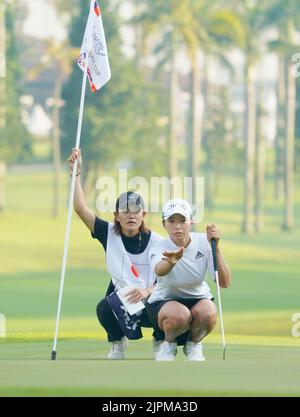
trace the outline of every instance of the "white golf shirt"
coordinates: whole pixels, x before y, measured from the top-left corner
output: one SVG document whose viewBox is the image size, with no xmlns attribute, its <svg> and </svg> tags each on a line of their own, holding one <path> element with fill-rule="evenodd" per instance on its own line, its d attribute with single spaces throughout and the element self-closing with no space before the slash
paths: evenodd
<svg viewBox="0 0 300 417">
<path fill-rule="evenodd" d="M 207 271 L 214 280 L 214 272 L 212 250 L 205 233 L 190 233 L 191 242 L 184 250 L 183 257 L 178 261 L 169 274 L 161 277 L 157 277 L 157 284 L 152 294 L 148 300 L 148 304 L 163 300 L 187 298 L 205 298 L 209 299 L 213 297 L 209 287 L 205 280 Z M 155 267 L 162 259 L 164 251 L 178 251 L 180 248 L 174 244 L 172 240 L 168 237 L 161 242 L 151 248 L 149 252 L 150 266 L 151 270 L 154 274 Z"/>
</svg>

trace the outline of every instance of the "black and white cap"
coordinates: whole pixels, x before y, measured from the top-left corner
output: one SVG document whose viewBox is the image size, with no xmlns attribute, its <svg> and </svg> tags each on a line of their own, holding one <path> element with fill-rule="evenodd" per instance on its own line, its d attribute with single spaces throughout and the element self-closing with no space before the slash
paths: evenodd
<svg viewBox="0 0 300 417">
<path fill-rule="evenodd" d="M 167 220 L 170 217 L 175 214 L 179 214 L 183 215 L 186 219 L 191 219 L 193 214 L 193 213 L 192 209 L 190 205 L 186 200 L 178 199 L 173 199 L 168 201 L 165 205 L 163 209 L 163 220 Z"/>
<path fill-rule="evenodd" d="M 134 212 L 145 211 L 145 206 L 144 202 L 142 198 L 139 194 L 132 191 L 129 191 L 122 193 L 119 197 L 116 202 L 116 212 L 121 211 L 129 211 Z"/>
</svg>

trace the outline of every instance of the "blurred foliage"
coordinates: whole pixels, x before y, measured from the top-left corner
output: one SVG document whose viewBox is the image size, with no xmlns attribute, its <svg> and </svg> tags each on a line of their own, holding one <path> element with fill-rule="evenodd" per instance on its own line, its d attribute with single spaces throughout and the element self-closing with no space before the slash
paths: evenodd
<svg viewBox="0 0 300 417">
<path fill-rule="evenodd" d="M 120 24 L 118 18 L 117 7 L 108 6 L 104 2 L 101 6 L 105 30 L 109 59 L 112 70 L 112 80 L 95 94 L 87 91 L 85 101 L 82 136 L 83 156 L 85 163 L 85 172 L 100 168 L 109 169 L 113 168 L 115 162 L 130 161 L 129 167 L 138 172 L 142 164 L 144 176 L 154 171 L 163 172 L 164 147 L 160 145 L 157 139 L 164 133 L 158 122 L 164 100 L 158 83 L 144 79 L 142 73 L 137 72 L 134 60 L 124 56 L 121 49 L 121 41 L 118 29 Z M 75 64 L 71 75 L 63 89 L 63 98 L 66 104 L 62 112 L 62 126 L 63 130 L 62 143 L 62 148 L 64 156 L 68 155 L 75 143 L 82 73 Z M 87 18 L 88 9 L 83 2 L 77 2 L 78 13 L 73 19 L 69 36 L 72 46 L 80 48 Z"/>
<path fill-rule="evenodd" d="M 23 74 L 22 69 L 22 65 L 19 56 L 21 44 L 20 39 L 17 33 L 17 27 L 23 14 L 18 15 L 17 11 L 19 5 L 19 1 L 7 3 L 5 8 L 6 54 L 6 77 L 0 79 L 2 92 L 1 103 L 4 121 L 1 134 L 0 158 L 8 163 L 17 162 L 23 162 L 29 159 L 31 152 L 31 142 L 30 137 L 21 120 L 21 114 L 20 97 L 22 93 Z"/>
<path fill-rule="evenodd" d="M 221 86 L 214 87 L 210 104 L 206 114 L 204 128 L 203 147 L 205 154 L 205 188 L 206 194 L 205 199 L 207 208 L 213 209 L 219 190 L 219 184 L 220 176 L 225 172 L 231 172 L 235 175 L 241 175 L 243 171 L 244 160 L 242 142 L 234 139 L 234 132 L 235 128 L 230 109 L 230 100 L 227 88 Z"/>
<path fill-rule="evenodd" d="M 297 80 L 297 95 L 298 101 L 297 99 L 296 118 L 296 134 L 295 153 L 295 170 L 297 174 L 300 174 L 300 99 L 299 101 L 300 93 L 300 77 L 298 77 Z"/>
<path fill-rule="evenodd" d="M 105 172 L 117 173 L 118 167 L 128 168 L 130 175 L 141 175 L 145 177 L 169 175 L 171 133 L 175 114 L 177 112 L 175 141 L 180 176 L 185 174 L 196 148 L 191 146 L 195 126 L 201 124 L 202 142 L 199 138 L 199 165 L 192 175 L 205 175 L 211 187 L 210 196 L 214 196 L 219 176 L 226 172 L 244 177 L 246 170 L 244 154 L 247 142 L 247 128 L 246 83 L 245 67 L 253 68 L 264 60 L 266 54 L 273 51 L 287 66 L 293 53 L 299 52 L 299 40 L 295 34 L 300 29 L 300 0 L 127 0 L 114 0 L 110 1 L 100 0 L 112 76 L 110 82 L 94 95 L 87 86 L 81 141 L 84 163 L 83 175 L 94 180 Z M 89 0 L 67 2 L 60 0 L 51 0 L 69 31 L 66 43 L 53 51 L 52 56 L 57 56 L 67 69 L 64 73 L 65 79 L 62 95 L 65 105 L 61 111 L 61 143 L 63 158 L 67 157 L 75 143 L 82 78 L 82 73 L 76 64 L 89 10 Z M 22 92 L 22 73 L 18 49 L 21 44 L 15 33 L 21 15 L 11 13 L 22 1 L 8 2 L 6 21 L 7 39 L 7 77 L 5 81 L 6 96 L 1 94 L 0 100 L 4 101 L 7 121 L 5 131 L 1 133 L 1 157 L 12 163 L 30 156 L 30 141 L 21 122 L 19 97 Z M 283 98 L 276 110 L 282 121 L 277 128 L 277 136 L 281 137 L 272 147 L 272 161 L 281 154 L 281 169 L 286 162 L 286 142 L 288 97 Z M 297 101 L 295 153 L 295 172 L 299 173 L 300 151 L 300 96 L 299 77 L 296 97 Z M 177 78 L 176 112 L 171 113 L 170 74 L 174 71 Z M 193 97 L 201 95 L 205 106 L 204 120 L 199 121 Z M 216 68 L 205 64 L 211 59 L 216 63 L 222 79 L 224 71 L 226 81 L 219 82 L 217 74 L 212 86 L 211 74 L 206 73 Z M 237 68 L 229 52 L 240 51 L 242 58 Z M 276 166 L 268 163 L 266 175 L 276 177 Z M 284 191 L 284 170 L 280 169 L 280 180 Z M 277 78 L 271 87 L 275 94 L 279 83 Z M 260 105 L 258 96 L 254 99 L 256 112 Z M 124 46 L 129 44 L 132 54 L 125 53 Z M 199 71 L 199 78 L 195 77 L 195 69 Z M 201 79 L 193 85 L 191 79 Z M 257 117 L 251 121 L 256 125 L 258 121 Z M 253 80 L 258 90 L 258 80 Z M 120 11 L 127 8 L 125 15 Z"/>
</svg>

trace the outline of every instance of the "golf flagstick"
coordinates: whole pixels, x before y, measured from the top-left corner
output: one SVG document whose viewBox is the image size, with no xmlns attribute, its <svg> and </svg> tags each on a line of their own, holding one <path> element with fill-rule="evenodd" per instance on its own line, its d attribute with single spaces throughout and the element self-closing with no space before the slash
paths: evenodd
<svg viewBox="0 0 300 417">
<path fill-rule="evenodd" d="M 67 225 L 65 234 L 64 249 L 62 265 L 60 282 L 60 286 L 58 303 L 56 323 L 55 334 L 52 353 L 51 354 L 51 360 L 56 360 L 56 351 L 58 332 L 59 323 L 61 308 L 62 298 L 64 285 L 66 266 L 70 233 L 71 224 L 73 209 L 73 202 L 75 189 L 75 185 L 77 169 L 77 160 L 76 158 L 73 168 L 71 184 L 69 200 Z M 81 130 L 83 114 L 85 93 L 86 89 L 87 72 L 89 55 L 88 53 L 86 56 L 86 61 L 85 70 L 83 74 L 79 114 L 77 129 L 76 141 L 75 148 L 79 150 L 80 142 Z"/>
<path fill-rule="evenodd" d="M 225 360 L 226 345 L 225 338 L 224 328 L 222 310 L 221 300 L 220 289 L 218 273 L 217 255 L 216 250 L 216 240 L 213 238 L 211 241 L 212 250 L 214 267 L 215 277 L 217 285 L 219 309 L 221 324 L 222 339 L 223 347 L 223 360 Z"/>
<path fill-rule="evenodd" d="M 83 42 L 80 51 L 80 56 L 77 62 L 83 73 L 79 113 L 75 148 L 79 150 L 85 96 L 87 75 L 88 76 L 91 89 L 94 93 L 98 90 L 110 80 L 111 74 L 106 45 L 106 43 L 100 8 L 97 0 L 90 0 L 90 9 L 84 35 Z M 78 161 L 76 159 L 73 168 L 70 194 L 68 212 L 68 217 L 65 238 L 61 275 L 57 315 L 54 342 L 51 357 L 52 361 L 56 359 L 56 350 L 58 330 L 61 307 L 62 298 L 64 283 L 69 241 L 71 223 L 73 208 L 72 209 L 74 194 Z M 89 69 L 89 58 L 93 64 Z M 101 45 L 101 55 L 99 52 L 99 45 Z"/>
</svg>

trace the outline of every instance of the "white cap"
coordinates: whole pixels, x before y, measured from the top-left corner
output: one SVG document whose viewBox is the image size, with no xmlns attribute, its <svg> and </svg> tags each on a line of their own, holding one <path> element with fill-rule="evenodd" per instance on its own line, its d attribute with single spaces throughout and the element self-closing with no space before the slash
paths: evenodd
<svg viewBox="0 0 300 417">
<path fill-rule="evenodd" d="M 191 219 L 193 214 L 192 209 L 190 205 L 186 200 L 178 199 L 173 199 L 168 201 L 165 205 L 163 209 L 163 220 L 166 220 L 170 217 L 175 214 L 179 214 L 183 215 L 186 219 Z"/>
</svg>

